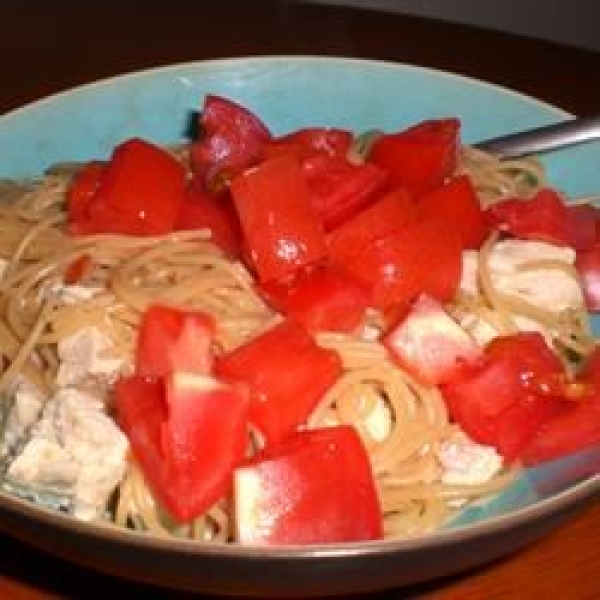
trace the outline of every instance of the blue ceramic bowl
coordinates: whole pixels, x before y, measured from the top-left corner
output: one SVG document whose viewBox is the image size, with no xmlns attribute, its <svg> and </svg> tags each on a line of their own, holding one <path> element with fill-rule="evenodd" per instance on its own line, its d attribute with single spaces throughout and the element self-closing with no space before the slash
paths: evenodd
<svg viewBox="0 0 600 600">
<path fill-rule="evenodd" d="M 359 132 L 375 128 L 393 130 L 429 117 L 460 116 L 464 141 L 469 142 L 553 122 L 570 116 L 555 107 L 497 86 L 442 72 L 398 64 L 371 61 L 312 57 L 267 57 L 181 64 L 110 79 L 47 98 L 0 117 L 0 178 L 37 175 L 54 162 L 106 156 L 119 141 L 135 134 L 163 144 L 183 140 L 190 113 L 199 108 L 205 93 L 223 94 L 253 109 L 276 132 L 282 133 L 304 125 L 340 126 Z M 272 596 L 291 596 L 359 592 L 409 584 L 460 571 L 504 555 L 544 535 L 599 492 L 600 447 L 532 470 L 496 499 L 483 507 L 469 509 L 446 530 L 415 540 L 312 547 L 262 549 L 159 540 L 109 527 L 84 524 L 0 494 L 0 526 L 29 542 L 67 558 L 110 573 L 195 591 Z M 552 183 L 572 196 L 596 193 L 600 190 L 600 142 L 547 154 L 544 159 Z"/>
</svg>

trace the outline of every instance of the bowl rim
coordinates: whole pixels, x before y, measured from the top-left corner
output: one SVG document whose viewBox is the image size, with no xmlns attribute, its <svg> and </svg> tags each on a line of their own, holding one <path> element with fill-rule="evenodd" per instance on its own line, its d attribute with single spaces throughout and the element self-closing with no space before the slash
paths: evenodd
<svg viewBox="0 0 600 600">
<path fill-rule="evenodd" d="M 237 56 L 222 58 L 212 58 L 204 60 L 192 60 L 129 70 L 113 75 L 71 86 L 25 103 L 0 114 L 0 125 L 4 125 L 4 120 L 19 117 L 21 113 L 59 101 L 65 97 L 111 86 L 124 80 L 134 80 L 159 75 L 165 75 L 188 69 L 197 69 L 211 67 L 233 67 L 244 64 L 258 64 L 267 62 L 277 65 L 284 65 L 292 62 L 303 63 L 348 65 L 354 67 L 376 67 L 380 69 L 403 70 L 416 73 L 420 72 L 444 79 L 454 80 L 478 87 L 486 88 L 500 94 L 510 96 L 546 111 L 561 119 L 572 118 L 574 114 L 548 102 L 512 88 L 490 81 L 461 73 L 434 67 L 417 65 L 405 62 L 371 58 L 352 57 L 340 55 L 282 54 L 263 54 L 265 55 Z"/>
<path fill-rule="evenodd" d="M 502 514 L 489 517 L 475 523 L 463 524 L 406 539 L 390 539 L 352 543 L 272 546 L 225 544 L 177 538 L 164 538 L 143 532 L 125 529 L 106 522 L 85 522 L 11 495 L 0 489 L 0 530 L 2 521 L 2 511 L 7 510 L 24 518 L 42 522 L 47 526 L 63 531 L 68 530 L 86 537 L 101 537 L 105 541 L 146 550 L 176 552 L 194 555 L 216 556 L 233 559 L 255 559 L 284 560 L 300 558 L 330 559 L 413 551 L 435 546 L 447 545 L 509 530 L 526 522 L 539 520 L 563 508 L 567 508 L 592 498 L 600 493 L 600 475 L 593 475 L 558 493 Z M 303 54 L 293 55 L 280 54 L 274 55 L 258 55 L 185 61 L 133 70 L 70 87 L 29 102 L 0 114 L 0 128 L 40 107 L 59 102 L 64 98 L 112 86 L 121 82 L 211 67 L 234 67 L 246 64 L 286 64 L 290 62 L 325 65 L 347 65 L 358 68 L 372 68 L 418 72 L 440 79 L 457 81 L 465 85 L 486 88 L 500 95 L 511 96 L 560 120 L 575 116 L 550 103 L 500 84 L 459 73 L 432 67 L 381 59 Z"/>
<path fill-rule="evenodd" d="M 563 508 L 568 508 L 589 500 L 600 494 L 600 475 L 593 475 L 556 494 L 502 514 L 486 518 L 478 522 L 459 525 L 410 538 L 391 538 L 380 540 L 345 543 L 301 545 L 291 544 L 273 546 L 207 542 L 182 538 L 157 536 L 147 532 L 126 529 L 108 522 L 79 520 L 70 515 L 58 512 L 11 495 L 0 489 L 0 525 L 2 521 L 1 511 L 5 509 L 26 519 L 42 523 L 46 526 L 62 531 L 67 530 L 83 537 L 101 538 L 106 542 L 127 546 L 134 546 L 138 549 L 237 559 L 264 559 L 283 560 L 308 558 L 331 559 L 416 551 L 424 548 L 445 546 L 507 531 L 525 523 L 535 522 Z"/>
</svg>

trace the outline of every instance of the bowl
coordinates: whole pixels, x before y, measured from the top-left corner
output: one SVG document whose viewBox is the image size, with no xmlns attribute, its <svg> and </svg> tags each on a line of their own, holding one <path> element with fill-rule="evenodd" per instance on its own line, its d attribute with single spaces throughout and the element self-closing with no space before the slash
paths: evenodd
<svg viewBox="0 0 600 600">
<path fill-rule="evenodd" d="M 117 143 L 133 134 L 162 144 L 184 140 L 190 115 L 199 109 L 205 93 L 225 95 L 253 109 L 276 134 L 310 124 L 348 128 L 358 132 L 375 128 L 396 130 L 425 118 L 457 116 L 462 122 L 465 143 L 562 120 L 570 115 L 555 107 L 504 88 L 448 73 L 401 64 L 340 58 L 275 56 L 192 62 L 129 74 L 87 85 L 38 101 L 0 117 L 0 177 L 28 177 L 37 175 L 54 162 L 106 156 Z M 0 528 L 7 533 L 54 554 L 102 572 L 151 583 L 200 592 L 267 597 L 308 596 L 365 592 L 417 583 L 462 571 L 505 555 L 546 535 L 598 494 L 599 487 L 600 448 L 596 447 L 528 471 L 492 502 L 467 509 L 451 525 L 435 533 L 415 539 L 343 544 L 271 548 L 205 544 L 182 540 L 164 540 L 102 524 L 87 524 L 0 493 Z M 600 142 L 548 153 L 543 159 L 551 181 L 571 196 L 585 195 L 600 191 Z"/>
</svg>

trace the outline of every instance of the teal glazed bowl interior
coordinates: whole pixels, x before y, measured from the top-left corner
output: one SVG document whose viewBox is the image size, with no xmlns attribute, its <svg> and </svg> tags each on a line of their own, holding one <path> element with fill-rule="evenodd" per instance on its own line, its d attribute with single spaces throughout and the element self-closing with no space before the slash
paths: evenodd
<svg viewBox="0 0 600 600">
<path fill-rule="evenodd" d="M 447 73 L 399 64 L 338 58 L 281 56 L 233 59 L 181 64 L 122 76 L 88 85 L 41 100 L 0 117 L 0 177 L 34 177 L 54 162 L 105 157 L 119 141 L 136 134 L 159 143 L 173 143 L 185 138 L 190 114 L 198 110 L 206 93 L 225 95 L 253 109 L 276 134 L 307 125 L 338 126 L 360 132 L 375 128 L 395 130 L 426 118 L 453 116 L 461 118 L 464 143 L 566 119 L 570 115 L 548 104 L 490 84 Z M 180 540 L 164 540 L 103 525 L 85 524 L 0 493 L 0 529 L 66 559 L 115 575 L 194 591 L 267 597 L 308 596 L 362 592 L 411 584 L 450 574 L 494 560 L 542 537 L 595 497 L 600 489 L 600 448 L 595 448 L 530 470 L 492 502 L 465 510 L 458 519 L 441 531 L 416 539 L 324 546 L 268 548 L 214 545 Z M 543 159 L 552 183 L 571 196 L 581 196 L 600 192 L 600 142 L 548 153 Z M 592 323 L 598 335 L 600 322 Z"/>
</svg>

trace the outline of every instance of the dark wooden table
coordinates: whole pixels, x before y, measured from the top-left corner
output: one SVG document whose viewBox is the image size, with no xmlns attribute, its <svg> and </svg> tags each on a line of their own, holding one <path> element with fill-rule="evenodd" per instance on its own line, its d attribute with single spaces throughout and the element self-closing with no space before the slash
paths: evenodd
<svg viewBox="0 0 600 600">
<path fill-rule="evenodd" d="M 600 110 L 600 54 L 525 38 L 405 16 L 281 1 L 252 0 L 247 2 L 186 0 L 168 3 L 138 3 L 119 0 L 85 3 L 72 1 L 2 0 L 0 7 L 0 114 L 44 95 L 107 76 L 170 63 L 210 58 L 273 54 L 313 54 L 375 58 L 439 68 L 495 82 L 538 97 L 579 115 L 593 114 Z M 368 598 L 487 599 L 539 598 L 600 599 L 600 504 L 588 505 L 578 516 L 541 541 L 492 565 L 452 578 Z M 5 535 L 0 535 L 0 599 L 31 600 L 54 598 L 192 598 L 86 571 L 34 550 Z"/>
</svg>

